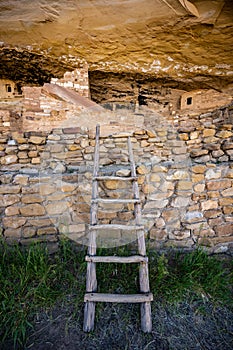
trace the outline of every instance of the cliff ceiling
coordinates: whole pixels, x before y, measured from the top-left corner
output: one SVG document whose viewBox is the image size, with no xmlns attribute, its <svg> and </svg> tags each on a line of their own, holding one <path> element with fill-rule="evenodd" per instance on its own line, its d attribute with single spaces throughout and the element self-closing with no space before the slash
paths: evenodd
<svg viewBox="0 0 233 350">
<path fill-rule="evenodd" d="M 129 87 L 134 82 L 140 85 L 157 82 L 158 84 L 187 90 L 200 87 L 211 87 L 221 91 L 227 88 L 232 81 L 233 71 L 232 59 L 233 45 L 233 4 L 232 0 L 191 0 L 69 0 L 65 1 L 57 0 L 0 0 L 0 78 L 8 78 L 28 84 L 42 84 L 49 81 L 52 76 L 61 77 L 66 70 L 71 70 L 83 61 L 88 61 L 93 92 L 105 84 L 105 89 L 112 85 L 120 84 L 118 90 L 124 89 L 124 80 Z"/>
</svg>

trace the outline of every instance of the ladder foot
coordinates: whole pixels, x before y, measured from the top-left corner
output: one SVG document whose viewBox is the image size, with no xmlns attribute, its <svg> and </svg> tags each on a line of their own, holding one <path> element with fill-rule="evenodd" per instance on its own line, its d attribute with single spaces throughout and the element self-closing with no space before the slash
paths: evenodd
<svg viewBox="0 0 233 350">
<path fill-rule="evenodd" d="M 83 331 L 85 332 L 89 332 L 93 330 L 94 330 L 95 312 L 95 302 L 92 302 L 88 301 L 85 303 L 84 312 L 84 318 Z"/>
<path fill-rule="evenodd" d="M 152 329 L 151 309 L 151 303 L 149 302 L 145 302 L 140 305 L 141 311 L 141 327 L 143 332 L 146 333 L 151 333 Z"/>
</svg>

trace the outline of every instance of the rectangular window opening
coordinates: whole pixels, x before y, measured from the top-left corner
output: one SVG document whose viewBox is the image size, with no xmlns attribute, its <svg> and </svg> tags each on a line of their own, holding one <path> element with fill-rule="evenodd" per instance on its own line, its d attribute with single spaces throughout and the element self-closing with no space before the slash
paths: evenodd
<svg viewBox="0 0 233 350">
<path fill-rule="evenodd" d="M 192 103 L 192 97 L 188 97 L 186 103 L 187 101 L 187 105 L 191 105 Z"/>
<path fill-rule="evenodd" d="M 10 84 L 6 84 L 6 91 L 8 92 L 12 92 L 12 89 Z"/>
</svg>

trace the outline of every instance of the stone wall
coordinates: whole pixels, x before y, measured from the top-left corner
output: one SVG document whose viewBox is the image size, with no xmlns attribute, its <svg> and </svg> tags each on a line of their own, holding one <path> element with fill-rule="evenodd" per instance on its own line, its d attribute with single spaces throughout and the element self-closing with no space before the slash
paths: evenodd
<svg viewBox="0 0 233 350">
<path fill-rule="evenodd" d="M 180 109 L 183 110 L 199 110 L 199 111 L 217 108 L 223 105 L 230 103 L 233 97 L 229 94 L 224 93 L 211 89 L 207 90 L 196 90 L 188 92 L 183 93 L 181 97 L 180 105 Z"/>
<path fill-rule="evenodd" d="M 90 97 L 89 82 L 88 70 L 88 66 L 89 65 L 85 64 L 83 66 L 71 72 L 66 72 L 63 77 L 63 78 L 60 79 L 56 78 L 52 78 L 51 81 L 52 84 L 56 84 L 63 87 L 72 89 L 79 93 L 80 95 L 85 97 L 88 98 Z"/>
<path fill-rule="evenodd" d="M 228 123 L 232 116 L 232 109 L 228 107 L 214 112 L 194 117 L 182 116 L 172 124 L 162 120 L 151 125 L 156 116 L 151 116 L 152 121 L 143 128 L 135 128 L 131 131 L 120 133 L 121 126 L 113 125 L 113 135 L 109 139 L 110 125 L 101 125 L 100 156 L 100 169 L 102 174 L 125 176 L 129 175 L 127 144 L 127 136 L 131 136 L 142 202 L 142 218 L 151 247 L 163 247 L 172 246 L 188 248 L 201 244 L 214 251 L 224 251 L 231 247 L 233 240 L 233 164 L 233 137 L 232 124 Z M 2 222 L 1 233 L 7 241 L 17 240 L 24 244 L 37 240 L 56 241 L 63 234 L 80 243 L 85 243 L 88 229 L 91 194 L 91 183 L 95 140 L 93 130 L 85 127 L 55 129 L 51 132 L 5 132 L 0 138 L 1 165 L 0 182 L 0 210 Z M 106 208 L 103 204 L 99 209 L 99 219 L 101 223 L 133 223 L 133 205 L 113 205 Z M 99 195 L 113 198 L 133 196 L 125 182 L 106 181 L 100 184 Z M 125 238 L 121 231 L 110 238 L 117 244 L 123 243 Z"/>
</svg>

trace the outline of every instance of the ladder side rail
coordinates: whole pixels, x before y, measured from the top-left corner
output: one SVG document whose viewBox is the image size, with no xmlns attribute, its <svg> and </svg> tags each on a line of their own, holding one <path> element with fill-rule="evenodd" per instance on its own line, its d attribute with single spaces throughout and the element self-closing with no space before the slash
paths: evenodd
<svg viewBox="0 0 233 350">
<path fill-rule="evenodd" d="M 144 256 L 146 255 L 146 251 L 144 235 L 144 231 L 143 230 L 139 231 L 138 231 L 137 235 L 138 239 L 138 248 L 139 254 Z M 131 174 L 132 177 L 136 177 L 136 171 L 134 159 L 133 154 L 132 145 L 130 137 L 128 137 L 128 142 L 129 158 L 130 162 Z M 141 207 L 140 203 L 135 203 L 135 219 L 136 225 L 141 225 Z M 138 183 L 136 179 L 133 183 L 134 198 L 139 198 L 139 192 Z"/>
<path fill-rule="evenodd" d="M 96 179 L 98 175 L 99 167 L 99 143 L 100 127 L 98 124 L 96 127 L 96 134 L 94 158 L 93 178 L 92 189 L 92 199 L 97 199 L 98 195 L 98 183 Z M 94 329 L 95 315 L 95 301 L 86 301 L 84 309 L 84 317 L 83 330 L 86 332 L 92 331 Z M 97 289 L 96 266 L 96 263 L 92 261 L 88 262 L 87 261 L 86 284 L 86 292 L 95 292 Z M 96 236 L 97 230 L 89 230 L 89 236 L 88 255 L 92 256 L 96 255 Z M 90 221 L 91 225 L 97 225 L 97 218 L 98 202 L 92 202 L 91 204 L 90 217 Z"/>
<path fill-rule="evenodd" d="M 151 306 L 151 303 L 147 301 L 141 304 L 140 308 L 141 316 L 141 323 L 142 331 L 148 333 L 152 332 Z M 142 262 L 139 269 L 139 277 L 140 291 L 144 293 L 150 292 L 149 281 L 148 263 Z M 138 248 L 139 254 L 145 256 L 146 254 L 145 240 L 144 235 L 144 231 L 137 231 L 138 243 Z M 131 171 L 131 176 L 136 178 L 136 172 L 131 140 L 128 136 L 128 144 L 129 156 Z M 136 224 L 141 225 L 141 207 L 140 203 L 135 203 L 135 218 Z M 139 189 L 137 180 L 133 181 L 133 186 L 134 194 L 135 198 L 139 198 Z"/>
</svg>

